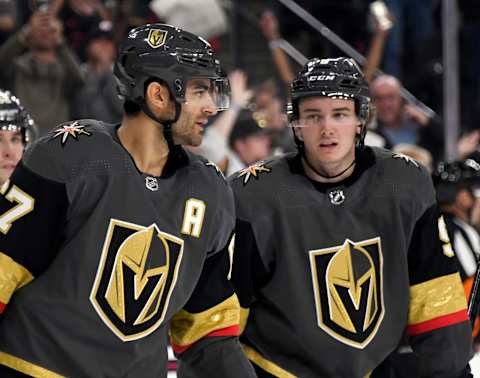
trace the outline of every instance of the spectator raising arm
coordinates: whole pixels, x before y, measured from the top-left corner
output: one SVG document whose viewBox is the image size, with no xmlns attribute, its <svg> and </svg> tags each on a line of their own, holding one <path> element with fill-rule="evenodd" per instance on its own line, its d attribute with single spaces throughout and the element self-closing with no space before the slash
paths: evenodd
<svg viewBox="0 0 480 378">
<path fill-rule="evenodd" d="M 266 11 L 262 14 L 259 25 L 269 45 L 274 62 L 279 72 L 281 79 L 288 88 L 294 77 L 294 75 L 287 56 L 280 46 L 280 41 L 282 40 L 279 29 L 278 21 L 275 15 L 270 11 Z"/>
</svg>

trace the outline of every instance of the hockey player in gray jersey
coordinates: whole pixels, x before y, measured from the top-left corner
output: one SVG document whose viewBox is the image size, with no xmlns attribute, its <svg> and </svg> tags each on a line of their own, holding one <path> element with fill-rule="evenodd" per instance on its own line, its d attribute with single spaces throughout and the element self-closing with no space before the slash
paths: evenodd
<svg viewBox="0 0 480 378">
<path fill-rule="evenodd" d="M 237 219 L 231 278 L 240 300 L 245 328 L 241 337 L 245 352 L 256 368 L 259 377 L 330 377 L 359 378 L 378 375 L 374 371 L 397 346 L 406 331 L 419 362 L 419 377 L 457 377 L 467 375 L 471 346 L 466 300 L 459 275 L 452 260 L 453 252 L 444 232 L 430 177 L 424 168 L 411 158 L 385 150 L 363 146 L 370 109 L 369 89 L 361 71 L 352 58 L 311 59 L 292 83 L 289 114 L 299 152 L 251 166 L 232 176 L 231 181 L 235 196 Z"/>
<path fill-rule="evenodd" d="M 0 189 L 0 352 L 0 376 L 71 377 L 166 377 L 168 335 L 180 361 L 179 377 L 249 377 L 255 374 L 238 341 L 240 312 L 238 300 L 227 278 L 229 268 L 228 247 L 235 223 L 232 191 L 214 165 L 185 151 L 181 144 L 199 145 L 207 118 L 228 106 L 228 84 L 207 42 L 192 34 L 168 25 L 152 24 L 133 29 L 121 47 L 115 69 L 120 94 L 124 99 L 125 114 L 120 125 L 108 125 L 92 120 L 81 120 L 62 124 L 29 148 L 8 183 Z"/>
</svg>

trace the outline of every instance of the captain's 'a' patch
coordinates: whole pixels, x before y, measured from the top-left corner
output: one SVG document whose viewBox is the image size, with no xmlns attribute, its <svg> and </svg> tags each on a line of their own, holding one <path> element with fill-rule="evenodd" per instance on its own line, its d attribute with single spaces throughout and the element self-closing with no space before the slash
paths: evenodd
<svg viewBox="0 0 480 378">
<path fill-rule="evenodd" d="M 377 332 L 384 315 L 383 286 L 383 262 L 380 237 L 375 238 L 355 243 L 347 239 L 342 245 L 310 251 L 310 262 L 318 326 L 335 339 L 343 343 L 359 349 L 366 348 Z"/>
</svg>

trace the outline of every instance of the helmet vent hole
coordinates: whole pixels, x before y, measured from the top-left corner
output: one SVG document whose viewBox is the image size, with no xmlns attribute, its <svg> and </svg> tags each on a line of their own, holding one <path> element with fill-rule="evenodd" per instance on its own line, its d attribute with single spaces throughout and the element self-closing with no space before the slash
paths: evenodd
<svg viewBox="0 0 480 378">
<path fill-rule="evenodd" d="M 358 80 L 347 79 L 343 79 L 339 84 L 340 87 L 345 88 L 355 88 L 360 84 L 356 81 Z"/>
<path fill-rule="evenodd" d="M 186 36 L 182 34 L 180 36 L 181 39 L 188 42 L 192 42 L 192 39 L 187 36 Z"/>
<path fill-rule="evenodd" d="M 206 68 L 210 66 L 214 63 L 212 58 L 210 57 L 205 57 L 198 54 L 181 54 L 183 55 L 179 56 L 179 60 L 181 63 L 199 67 Z"/>
<path fill-rule="evenodd" d="M 203 58 L 199 58 L 197 61 L 198 65 L 202 66 L 203 67 L 208 67 L 211 62 L 211 60 L 209 59 Z"/>
</svg>

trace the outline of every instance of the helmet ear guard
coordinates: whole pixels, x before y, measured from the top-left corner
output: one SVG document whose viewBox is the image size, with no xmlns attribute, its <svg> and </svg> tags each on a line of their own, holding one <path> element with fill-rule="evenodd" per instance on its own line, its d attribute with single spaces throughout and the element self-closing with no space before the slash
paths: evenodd
<svg viewBox="0 0 480 378">
<path fill-rule="evenodd" d="M 291 101 L 287 103 L 286 107 L 286 111 L 288 122 L 291 127 L 295 143 L 299 152 L 302 154 L 304 153 L 304 144 L 303 140 L 298 137 L 295 131 L 296 127 L 293 126 L 293 122 L 299 119 L 298 101 L 297 100 L 295 101 Z"/>
<path fill-rule="evenodd" d="M 368 127 L 371 123 L 374 117 L 374 106 L 371 102 L 365 103 L 367 102 L 359 102 L 355 101 L 355 107 L 357 115 L 360 121 L 361 130 L 358 136 L 357 143 L 357 147 L 363 148 L 364 144 L 365 137 L 368 130 Z"/>
</svg>

